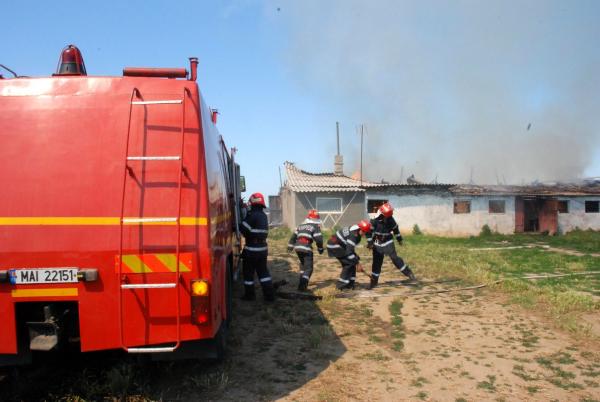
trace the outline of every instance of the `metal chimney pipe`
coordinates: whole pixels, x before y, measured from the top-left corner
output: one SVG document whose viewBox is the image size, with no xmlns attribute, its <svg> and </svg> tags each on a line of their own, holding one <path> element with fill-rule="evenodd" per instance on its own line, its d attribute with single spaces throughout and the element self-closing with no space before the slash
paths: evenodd
<svg viewBox="0 0 600 402">
<path fill-rule="evenodd" d="M 339 136 L 339 122 L 336 122 L 337 145 L 337 155 L 335 155 L 334 160 L 334 173 L 337 175 L 343 175 L 343 157 L 340 153 Z"/>
<path fill-rule="evenodd" d="M 336 125 L 337 143 L 337 155 L 340 155 L 339 135 L 339 122 L 336 121 Z"/>
</svg>

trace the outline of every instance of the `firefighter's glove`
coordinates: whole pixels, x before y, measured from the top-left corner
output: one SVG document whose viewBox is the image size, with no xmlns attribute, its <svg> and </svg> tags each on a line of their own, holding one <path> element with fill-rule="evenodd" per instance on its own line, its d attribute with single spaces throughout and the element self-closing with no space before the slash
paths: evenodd
<svg viewBox="0 0 600 402">
<path fill-rule="evenodd" d="M 323 248 L 318 248 L 318 252 L 321 256 L 323 254 L 324 250 Z"/>
<path fill-rule="evenodd" d="M 367 242 L 367 246 L 366 244 L 367 249 L 373 249 L 373 243 L 371 242 Z"/>
<path fill-rule="evenodd" d="M 402 236 L 397 236 L 396 238 L 398 242 L 398 243 L 401 247 L 403 244 L 403 240 Z"/>
<path fill-rule="evenodd" d="M 290 253 L 294 250 L 294 246 L 292 245 L 288 245 L 287 248 L 288 253 Z"/>
</svg>

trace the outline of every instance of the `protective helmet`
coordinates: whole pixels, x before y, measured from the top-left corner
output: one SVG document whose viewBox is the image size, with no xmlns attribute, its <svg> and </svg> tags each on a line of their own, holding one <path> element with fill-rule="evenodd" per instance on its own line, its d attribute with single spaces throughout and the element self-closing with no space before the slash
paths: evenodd
<svg viewBox="0 0 600 402">
<path fill-rule="evenodd" d="M 308 211 L 308 213 L 307 218 L 310 219 L 316 220 L 320 219 L 320 216 L 318 211 L 314 209 L 312 209 Z"/>
<path fill-rule="evenodd" d="M 393 214 L 393 208 L 391 204 L 387 202 L 380 206 L 379 211 L 384 217 L 391 217 Z"/>
<path fill-rule="evenodd" d="M 371 229 L 371 224 L 369 220 L 361 220 L 358 224 L 359 229 L 364 233 L 368 233 Z"/>
<path fill-rule="evenodd" d="M 257 193 L 252 194 L 249 199 L 249 202 L 251 206 L 260 206 L 264 208 L 266 208 L 264 197 L 262 194 L 257 192 Z"/>
</svg>

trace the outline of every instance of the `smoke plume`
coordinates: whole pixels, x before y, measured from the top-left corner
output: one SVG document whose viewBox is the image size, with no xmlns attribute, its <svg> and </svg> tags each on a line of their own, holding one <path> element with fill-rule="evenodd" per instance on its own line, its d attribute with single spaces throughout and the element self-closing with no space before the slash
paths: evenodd
<svg viewBox="0 0 600 402">
<path fill-rule="evenodd" d="M 593 1 L 437 1 L 433 2 L 385 0 L 304 0 L 283 4 L 281 13 L 288 35 L 283 51 L 292 76 L 298 77 L 298 84 L 344 114 L 331 119 L 353 124 L 366 123 L 364 173 L 366 179 L 397 181 L 411 174 L 426 182 L 467 182 L 472 178 L 476 183 L 517 182 L 536 180 L 570 180 L 581 176 L 592 160 L 600 139 L 600 23 L 600 4 Z M 358 157 L 345 154 L 346 172 L 358 169 Z M 355 148 L 357 137 L 351 132 Z"/>
</svg>

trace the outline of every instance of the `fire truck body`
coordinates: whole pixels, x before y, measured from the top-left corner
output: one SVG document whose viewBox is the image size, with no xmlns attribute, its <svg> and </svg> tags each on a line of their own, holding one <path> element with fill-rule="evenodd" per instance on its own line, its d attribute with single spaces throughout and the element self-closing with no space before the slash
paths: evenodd
<svg viewBox="0 0 600 402">
<path fill-rule="evenodd" d="M 230 288 L 236 250 L 235 209 L 239 194 L 236 166 L 215 126 L 212 112 L 203 102 L 195 80 L 195 64 L 191 64 L 193 80 L 166 78 L 180 70 L 128 70 L 124 77 L 97 77 L 73 75 L 33 78 L 0 79 L 0 181 L 3 185 L 0 207 L 0 363 L 33 350 L 57 349 L 67 339 L 80 341 L 81 352 L 121 348 L 133 352 L 171 352 L 190 341 L 219 338 L 230 314 Z"/>
</svg>

